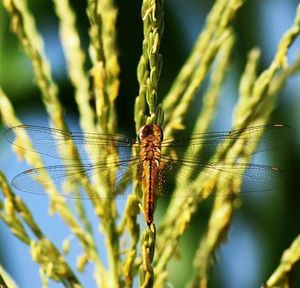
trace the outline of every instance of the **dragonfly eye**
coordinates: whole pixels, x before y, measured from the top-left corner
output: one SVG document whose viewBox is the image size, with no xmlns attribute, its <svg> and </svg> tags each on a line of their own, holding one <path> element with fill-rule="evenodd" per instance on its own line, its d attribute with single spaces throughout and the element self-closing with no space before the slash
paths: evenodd
<svg viewBox="0 0 300 288">
<path fill-rule="evenodd" d="M 159 137 L 161 142 L 163 139 L 163 134 L 162 130 L 160 126 L 155 124 L 151 124 L 147 125 L 143 125 L 140 129 L 138 135 L 138 140 L 141 141 L 149 137 Z"/>
<path fill-rule="evenodd" d="M 141 141 L 145 136 L 146 133 L 147 135 L 147 131 L 144 130 L 147 130 L 148 125 L 144 125 L 139 129 L 138 136 L 138 140 Z"/>
</svg>

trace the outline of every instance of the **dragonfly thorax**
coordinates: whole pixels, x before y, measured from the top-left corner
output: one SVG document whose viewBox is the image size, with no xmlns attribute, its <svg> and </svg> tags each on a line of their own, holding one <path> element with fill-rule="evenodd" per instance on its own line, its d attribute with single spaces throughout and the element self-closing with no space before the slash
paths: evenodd
<svg viewBox="0 0 300 288">
<path fill-rule="evenodd" d="M 158 160 L 160 159 L 161 149 L 160 150 L 162 139 L 163 141 L 163 134 L 161 129 L 159 125 L 152 124 L 150 125 L 145 125 L 140 128 L 139 133 L 140 149 L 141 147 L 140 152 L 141 160 Z"/>
</svg>

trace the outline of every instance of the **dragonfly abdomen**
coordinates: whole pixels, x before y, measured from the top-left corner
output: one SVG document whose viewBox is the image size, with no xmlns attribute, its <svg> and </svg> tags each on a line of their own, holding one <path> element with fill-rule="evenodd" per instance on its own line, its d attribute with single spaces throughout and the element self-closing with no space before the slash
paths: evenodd
<svg viewBox="0 0 300 288">
<path fill-rule="evenodd" d="M 149 225 L 154 222 L 153 221 L 153 217 L 155 209 L 155 200 L 156 202 L 155 192 L 157 184 L 159 167 L 159 161 L 155 160 L 147 160 L 143 162 L 143 177 L 142 177 L 144 192 L 143 206 L 144 206 L 145 219 L 148 225 Z"/>
</svg>

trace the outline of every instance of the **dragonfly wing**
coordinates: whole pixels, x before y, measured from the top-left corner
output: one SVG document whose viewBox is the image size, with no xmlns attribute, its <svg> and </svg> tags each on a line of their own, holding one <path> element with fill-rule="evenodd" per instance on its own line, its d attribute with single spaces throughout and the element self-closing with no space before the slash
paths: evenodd
<svg viewBox="0 0 300 288">
<path fill-rule="evenodd" d="M 139 164 L 139 158 L 128 161 L 123 161 L 112 163 L 108 163 L 80 165 L 60 165 L 31 169 L 17 175 L 12 181 L 12 186 L 17 189 L 24 192 L 36 194 L 49 194 L 57 196 L 63 196 L 71 198 L 123 198 L 128 196 L 131 179 L 134 177 L 135 166 Z M 95 185 L 94 177 L 98 177 L 100 185 Z"/>
<path fill-rule="evenodd" d="M 162 159 L 163 166 L 162 170 L 163 178 L 163 191 L 167 197 L 185 197 L 204 196 L 211 195 L 218 196 L 231 195 L 234 193 L 251 193 L 271 191 L 282 187 L 288 178 L 285 172 L 276 168 L 264 165 L 236 163 L 201 163 L 193 161 L 173 160 Z M 215 187 L 219 183 L 225 183 L 225 189 L 218 189 L 222 186 Z M 204 186 L 212 188 L 210 189 L 203 189 Z M 175 190 L 175 194 L 170 193 Z"/>
<path fill-rule="evenodd" d="M 6 136 L 9 142 L 17 146 L 27 150 L 50 156 L 51 157 L 61 159 L 72 160 L 72 155 L 63 153 L 60 152 L 74 143 L 77 149 L 77 151 L 82 160 L 89 159 L 89 161 L 94 161 L 92 157 L 104 152 L 108 154 L 118 152 L 121 157 L 128 157 L 128 155 L 132 153 L 132 147 L 136 146 L 137 150 L 139 145 L 135 145 L 135 139 L 120 135 L 76 132 L 62 130 L 51 128 L 29 125 L 21 125 L 10 128 L 6 132 Z M 94 158 L 96 162 L 97 157 Z"/>
<path fill-rule="evenodd" d="M 290 141 L 295 135 L 295 130 L 291 127 L 279 124 L 269 124 L 271 125 L 266 125 L 251 127 L 229 131 L 192 134 L 190 136 L 180 137 L 175 137 L 163 140 L 162 145 L 162 153 L 169 156 L 170 152 L 169 150 L 173 151 L 173 158 L 181 158 L 183 157 L 196 160 L 196 156 L 198 161 L 206 161 L 211 157 L 214 152 L 216 152 L 221 156 L 233 145 L 243 151 L 242 156 L 248 156 L 262 151 L 266 151 L 282 145 Z M 203 153 L 199 155 L 200 148 Z M 256 142 L 259 137 L 261 137 L 260 141 Z"/>
</svg>

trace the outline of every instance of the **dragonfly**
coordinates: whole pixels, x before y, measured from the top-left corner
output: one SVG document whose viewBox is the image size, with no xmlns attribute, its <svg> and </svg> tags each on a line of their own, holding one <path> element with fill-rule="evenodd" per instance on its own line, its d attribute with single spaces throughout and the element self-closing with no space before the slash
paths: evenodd
<svg viewBox="0 0 300 288">
<path fill-rule="evenodd" d="M 281 179 L 285 178 L 285 173 L 280 169 L 265 165 L 246 163 L 242 163 L 227 155 L 226 161 L 219 161 L 208 157 L 217 151 L 219 155 L 226 154 L 229 148 L 234 145 L 243 150 L 242 157 L 250 156 L 256 153 L 269 150 L 288 142 L 296 134 L 292 127 L 280 124 L 271 124 L 219 132 L 196 133 L 185 136 L 164 138 L 162 128 L 155 124 L 148 124 L 141 127 L 136 138 L 126 137 L 122 135 L 79 132 L 74 132 L 52 128 L 30 125 L 22 125 L 9 128 L 6 133 L 8 141 L 20 148 L 28 150 L 55 158 L 66 160 L 65 165 L 57 165 L 26 170 L 13 178 L 12 186 L 24 192 L 40 194 L 50 194 L 45 189 L 53 182 L 60 192 L 60 196 L 75 198 L 113 198 L 124 197 L 126 188 L 135 175 L 143 193 L 143 210 L 146 223 L 150 226 L 154 221 L 155 206 L 157 198 L 162 195 L 170 195 L 163 192 L 168 189 L 168 178 L 175 180 L 175 185 L 179 185 L 181 195 L 186 196 L 193 195 L 187 181 L 182 181 L 182 175 L 193 175 L 200 173 L 205 176 L 215 175 L 232 180 L 243 179 L 243 186 L 247 192 L 258 192 L 276 189 L 281 185 Z M 109 190 L 107 194 L 97 190 L 90 190 L 85 187 L 79 189 L 74 186 L 74 182 L 78 183 L 82 179 L 91 178 L 98 175 Z M 71 143 L 75 145 L 81 161 L 75 164 L 67 162 L 72 158 L 69 153 L 60 153 Z M 170 193 L 171 198 L 180 195 Z M 44 178 L 45 173 L 50 176 Z M 182 170 L 187 174 L 181 174 Z M 200 149 L 204 153 L 199 153 Z M 235 190 L 240 190 L 237 186 Z"/>
</svg>

